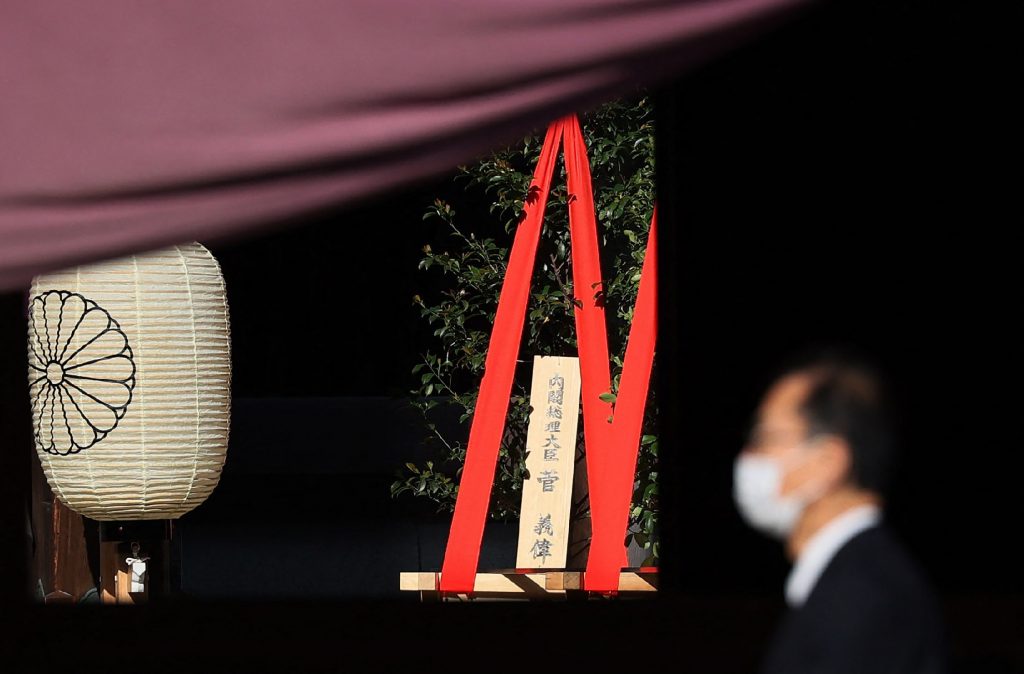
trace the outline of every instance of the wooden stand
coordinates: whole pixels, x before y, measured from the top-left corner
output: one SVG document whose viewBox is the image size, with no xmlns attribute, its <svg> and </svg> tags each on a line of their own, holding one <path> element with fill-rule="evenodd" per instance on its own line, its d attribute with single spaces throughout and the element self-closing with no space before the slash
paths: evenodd
<svg viewBox="0 0 1024 674">
<path fill-rule="evenodd" d="M 418 591 L 422 600 L 517 600 L 585 598 L 604 595 L 584 591 L 584 572 L 590 540 L 589 498 L 585 456 L 577 444 L 577 425 L 580 415 L 580 377 L 578 359 L 573 357 L 539 357 L 535 357 L 530 397 L 532 410 L 527 431 L 527 477 L 523 484 L 517 558 L 517 566 L 537 565 L 532 568 L 476 573 L 473 593 L 448 596 L 440 591 L 440 574 L 435 572 L 400 572 L 400 590 Z M 657 591 L 657 567 L 642 567 L 621 571 L 616 597 L 644 596 Z"/>
<path fill-rule="evenodd" d="M 592 595 L 583 589 L 585 573 L 581 571 L 551 570 L 513 570 L 509 571 L 484 572 L 476 574 L 475 591 L 471 594 L 445 596 L 439 591 L 441 574 L 430 572 L 404 572 L 400 574 L 400 589 L 404 591 L 419 591 L 423 601 L 452 600 L 462 601 L 479 600 L 516 600 L 547 599 L 562 600 L 578 598 L 588 598 Z M 625 597 L 648 596 L 657 590 L 657 567 L 642 567 L 636 569 L 624 570 L 620 575 L 619 590 L 616 596 Z"/>
</svg>

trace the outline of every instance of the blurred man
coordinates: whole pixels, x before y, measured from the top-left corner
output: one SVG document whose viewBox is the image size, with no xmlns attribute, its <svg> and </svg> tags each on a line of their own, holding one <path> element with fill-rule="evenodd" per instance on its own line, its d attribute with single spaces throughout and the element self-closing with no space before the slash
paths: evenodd
<svg viewBox="0 0 1024 674">
<path fill-rule="evenodd" d="M 946 672 L 946 657 L 939 608 L 921 572 L 882 521 L 883 494 L 892 472 L 894 447 L 878 376 L 866 366 L 841 356 L 819 355 L 787 369 L 768 390 L 758 410 L 755 426 L 735 465 L 735 499 L 741 515 L 754 528 L 785 541 L 787 554 L 794 564 L 784 588 L 789 611 L 769 648 L 762 672 L 786 674 L 848 672 L 888 673 Z"/>
</svg>

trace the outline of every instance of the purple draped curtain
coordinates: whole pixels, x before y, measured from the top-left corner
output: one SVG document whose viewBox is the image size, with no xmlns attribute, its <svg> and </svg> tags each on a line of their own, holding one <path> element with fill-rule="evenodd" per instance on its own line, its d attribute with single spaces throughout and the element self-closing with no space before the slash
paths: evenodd
<svg viewBox="0 0 1024 674">
<path fill-rule="evenodd" d="M 571 110 L 583 109 L 641 84 L 652 84 L 721 52 L 803 4 L 806 0 L 399 0 L 177 1 L 26 2 L 0 4 L 0 291 L 26 286 L 34 274 L 48 269 L 194 239 L 209 240 L 286 222 L 311 210 L 340 205 L 452 167 Z"/>
</svg>

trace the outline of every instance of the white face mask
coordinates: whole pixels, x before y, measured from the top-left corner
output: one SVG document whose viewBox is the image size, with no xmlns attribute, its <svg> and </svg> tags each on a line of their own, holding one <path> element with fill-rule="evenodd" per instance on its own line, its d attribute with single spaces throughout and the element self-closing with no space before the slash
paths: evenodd
<svg viewBox="0 0 1024 674">
<path fill-rule="evenodd" d="M 807 504 L 814 500 L 813 494 L 795 494 L 786 498 L 779 496 L 784 475 L 783 463 L 778 459 L 750 454 L 741 454 L 734 464 L 734 500 L 743 519 L 752 527 L 776 538 L 785 539 L 793 530 Z"/>
</svg>

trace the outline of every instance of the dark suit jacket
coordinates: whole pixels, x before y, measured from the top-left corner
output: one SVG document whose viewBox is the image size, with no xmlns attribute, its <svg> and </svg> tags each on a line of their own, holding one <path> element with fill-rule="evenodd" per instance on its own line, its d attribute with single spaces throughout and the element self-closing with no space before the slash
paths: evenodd
<svg viewBox="0 0 1024 674">
<path fill-rule="evenodd" d="M 900 544 L 883 525 L 862 531 L 840 548 L 822 573 L 803 606 L 788 612 L 769 649 L 762 668 L 763 674 L 842 673 L 888 674 L 945 673 L 948 669 L 944 633 L 938 604 L 921 572 Z"/>
</svg>

